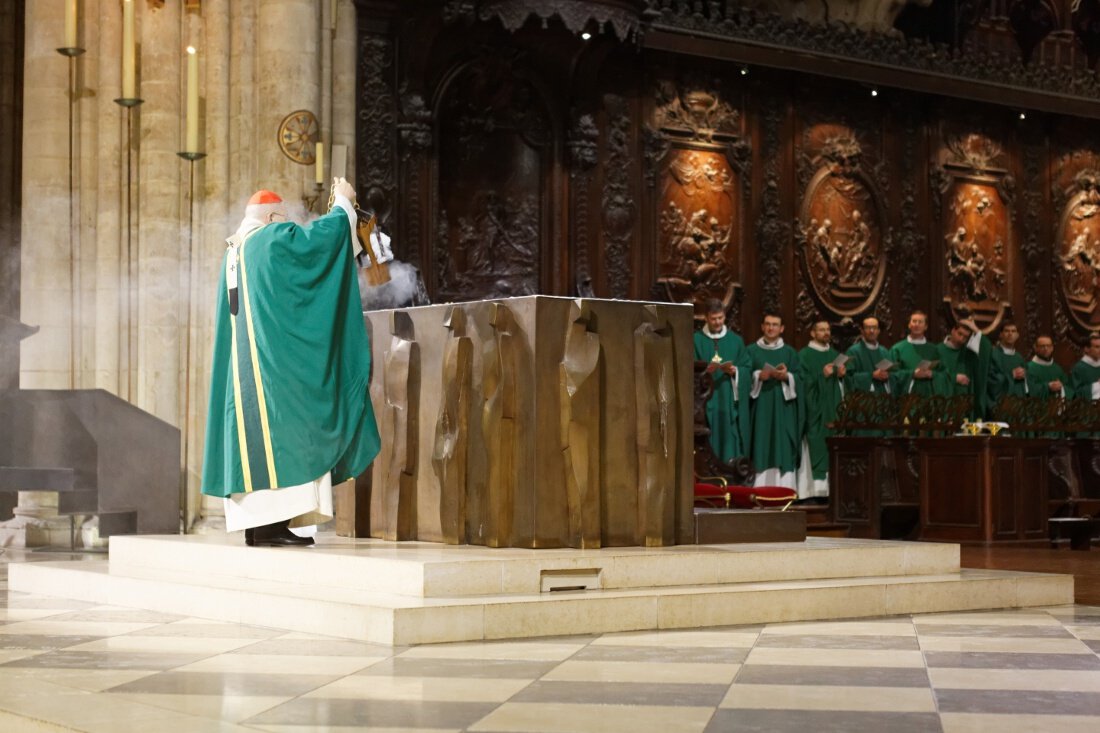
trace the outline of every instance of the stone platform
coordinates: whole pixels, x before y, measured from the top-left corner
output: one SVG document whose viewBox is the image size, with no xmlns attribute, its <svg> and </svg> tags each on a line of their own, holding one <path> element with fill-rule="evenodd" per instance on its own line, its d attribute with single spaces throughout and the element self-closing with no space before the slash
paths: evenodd
<svg viewBox="0 0 1100 733">
<path fill-rule="evenodd" d="M 246 548 L 239 536 L 113 536 L 108 560 L 24 563 L 10 567 L 9 587 L 14 590 L 395 645 L 880 616 L 897 614 L 1072 604 L 1073 576 L 959 569 L 959 545 L 809 537 L 798 543 L 534 550 L 350 539 L 324 534 L 313 548 Z"/>
</svg>

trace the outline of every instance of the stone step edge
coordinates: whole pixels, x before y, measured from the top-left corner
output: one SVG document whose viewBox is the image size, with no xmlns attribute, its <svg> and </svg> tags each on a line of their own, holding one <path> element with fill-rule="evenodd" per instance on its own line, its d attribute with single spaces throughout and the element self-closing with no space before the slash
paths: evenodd
<svg viewBox="0 0 1100 733">
<path fill-rule="evenodd" d="M 369 591 L 381 582 L 390 594 L 420 598 L 433 598 L 500 594 L 523 582 L 504 578 L 507 570 L 534 564 L 528 584 L 536 587 L 541 571 L 618 566 L 618 572 L 603 572 L 601 582 L 607 590 L 627 590 L 639 587 L 680 587 L 719 583 L 766 582 L 779 566 L 791 573 L 783 581 L 796 582 L 826 579 L 862 577 L 857 566 L 848 572 L 837 572 L 839 565 L 828 558 L 834 552 L 871 552 L 897 555 L 896 572 L 880 574 L 884 578 L 959 571 L 959 545 L 944 543 L 858 542 L 848 546 L 807 548 L 803 543 L 776 543 L 750 550 L 694 547 L 692 551 L 661 556 L 633 551 L 616 552 L 612 547 L 604 558 L 596 554 L 541 554 L 523 557 L 410 560 L 318 552 L 312 549 L 266 548 L 183 542 L 165 536 L 120 537 L 110 553 L 112 567 L 123 573 L 176 572 L 203 564 L 227 569 L 223 572 L 211 571 L 210 575 L 242 581 L 283 581 L 288 577 L 326 578 L 315 585 Z M 729 581 L 706 577 L 708 573 L 662 573 L 667 582 L 659 586 L 626 585 L 621 579 L 639 575 L 628 565 L 695 560 L 702 557 L 727 561 L 736 568 L 722 573 Z M 463 577 L 478 577 L 477 584 L 469 592 L 457 589 L 451 575 L 458 566 L 480 570 Z M 758 552 L 783 560 L 763 569 L 751 561 Z M 162 545 L 161 552 L 140 551 L 142 543 Z M 388 578 L 378 579 L 372 568 L 384 571 Z M 815 561 L 806 563 L 808 552 Z M 348 572 L 358 566 L 362 571 Z M 812 565 L 812 571 L 801 572 Z"/>
<path fill-rule="evenodd" d="M 849 578 L 790 580 L 684 586 L 556 592 L 536 594 L 498 594 L 436 598 L 418 598 L 377 592 L 255 580 L 248 580 L 231 583 L 212 582 L 209 576 L 183 574 L 129 575 L 117 572 L 114 566 L 105 561 L 45 561 L 10 566 L 9 588 L 22 591 L 23 575 L 36 569 L 93 574 L 102 580 L 124 580 L 142 583 L 156 583 L 170 586 L 213 590 L 306 600 L 316 600 L 353 606 L 395 609 L 431 609 L 512 603 L 549 603 L 565 600 L 600 598 L 608 599 L 649 597 L 702 596 L 756 592 L 863 587 L 881 585 L 899 586 L 929 583 L 948 583 L 981 580 L 1004 580 L 1009 578 L 1035 580 L 1066 578 L 1072 581 L 1072 576 L 1046 573 L 1032 573 L 986 569 L 963 569 L 957 573 L 902 576 L 865 576 Z"/>
<path fill-rule="evenodd" d="M 284 594 L 206 587 L 203 595 L 184 587 L 190 608 L 180 608 L 172 597 L 182 589 L 176 582 L 132 578 L 91 571 L 88 562 L 15 564 L 11 568 L 10 588 L 112 605 L 135 607 L 165 612 L 395 645 L 661 629 L 698 628 L 759 623 L 825 620 L 916 613 L 1060 605 L 1073 602 L 1073 576 L 1013 572 L 963 570 L 957 577 L 924 576 L 899 583 L 890 578 L 865 578 L 861 584 L 841 582 L 804 587 L 760 587 L 702 589 L 693 597 L 689 593 L 622 594 L 604 593 L 586 596 L 554 594 L 545 601 L 559 608 L 546 609 L 546 603 L 523 603 L 507 597 L 453 605 L 380 608 L 313 597 L 289 597 Z M 585 614 L 596 626 L 574 623 L 575 614 L 567 612 L 581 604 L 599 604 L 607 611 L 624 602 L 710 601 L 691 622 L 664 623 L 659 614 L 652 623 L 623 622 L 620 613 Z M 952 586 L 961 591 L 980 586 L 980 599 L 1004 598 L 1000 601 L 937 602 L 935 608 L 919 608 L 925 593 L 915 597 L 908 605 L 888 600 L 891 586 L 910 586 L 916 583 Z M 741 613 L 723 597 L 735 593 L 752 593 L 773 598 L 782 615 L 759 611 Z M 857 613 L 848 601 L 854 592 L 875 593 L 882 589 L 885 610 Z M 485 621 L 489 612 L 511 616 L 514 628 L 528 629 L 540 622 L 539 633 L 519 633 Z M 98 575 L 93 593 L 73 594 L 75 576 Z M 810 590 L 823 598 L 830 612 L 812 612 L 803 595 Z M 141 600 L 120 596 L 140 594 Z M 205 608 L 193 608 L 199 598 Z"/>
</svg>

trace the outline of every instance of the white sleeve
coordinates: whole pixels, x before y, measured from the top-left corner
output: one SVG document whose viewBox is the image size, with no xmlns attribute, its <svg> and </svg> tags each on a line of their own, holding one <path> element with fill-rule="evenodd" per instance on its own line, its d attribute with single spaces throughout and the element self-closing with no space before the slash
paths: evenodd
<svg viewBox="0 0 1100 733">
<path fill-rule="evenodd" d="M 739 382 L 739 375 L 740 367 L 734 367 L 734 372 L 731 379 L 732 385 L 732 393 L 733 402 L 736 403 L 739 401 L 739 392 L 738 388 Z"/>
<path fill-rule="evenodd" d="M 788 373 L 788 377 L 782 386 L 783 393 L 785 401 L 790 401 L 796 398 L 797 396 L 795 385 L 795 379 L 793 374 Z"/>
<path fill-rule="evenodd" d="M 356 235 L 357 217 L 352 202 L 346 197 L 338 193 L 334 195 L 334 207 L 338 207 L 344 210 L 348 218 L 351 231 L 351 240 L 353 248 L 353 255 L 357 255 L 363 250 Z"/>
<path fill-rule="evenodd" d="M 762 385 L 760 378 L 761 370 L 754 370 L 752 374 L 753 378 L 752 389 L 749 396 L 753 399 L 757 399 L 761 391 Z"/>
<path fill-rule="evenodd" d="M 1100 399 L 1100 380 L 1096 380 L 1091 385 L 1091 398 L 1095 400 L 1096 399 Z"/>
<path fill-rule="evenodd" d="M 966 348 L 976 354 L 980 354 L 980 346 L 983 335 L 980 331 L 975 331 L 968 340 Z"/>
</svg>

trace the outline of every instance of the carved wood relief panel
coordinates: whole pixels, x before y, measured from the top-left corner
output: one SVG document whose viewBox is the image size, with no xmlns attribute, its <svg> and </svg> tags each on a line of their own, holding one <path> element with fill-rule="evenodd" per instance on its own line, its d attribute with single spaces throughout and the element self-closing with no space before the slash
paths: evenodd
<svg viewBox="0 0 1100 733">
<path fill-rule="evenodd" d="M 803 195 L 799 219 L 800 227 L 796 234 L 801 262 L 806 280 L 823 311 L 837 317 L 855 317 L 868 309 L 881 292 L 887 266 L 884 238 L 884 209 L 875 184 L 861 166 L 862 147 L 851 131 L 835 125 L 821 125 L 809 132 L 819 152 L 813 157 L 814 173 Z"/>
<path fill-rule="evenodd" d="M 1007 171 L 1005 154 L 998 144 L 984 135 L 973 133 L 949 137 L 941 153 L 941 164 L 934 173 L 940 195 L 944 269 L 944 302 L 956 320 L 971 316 L 985 332 L 994 331 L 1011 307 L 1009 299 L 1014 246 L 1011 230 L 1014 180 Z"/>
<path fill-rule="evenodd" d="M 1077 329 L 1086 333 L 1100 328 L 1100 160 L 1089 156 L 1078 160 L 1071 178 L 1063 183 L 1065 203 L 1061 211 L 1055 241 L 1055 263 L 1058 267 L 1058 282 L 1070 318 Z"/>
<path fill-rule="evenodd" d="M 441 105 L 438 185 L 440 210 L 436 244 L 436 299 L 461 300 L 534 294 L 540 291 L 540 258 L 548 233 L 545 211 L 554 145 L 554 129 L 548 107 L 534 81 L 518 74 L 513 59 L 482 57 L 461 69 L 447 87 Z"/>
<path fill-rule="evenodd" d="M 665 79 L 655 89 L 654 135 L 662 140 L 661 159 L 652 161 L 658 167 L 660 184 L 657 199 L 657 235 L 658 283 L 668 301 L 695 303 L 697 316 L 701 318 L 703 302 L 714 297 L 730 308 L 740 291 L 741 256 L 748 188 L 744 180 L 748 169 L 749 146 L 742 138 L 741 115 L 731 102 L 732 93 L 719 81 L 695 78 L 674 83 Z"/>
</svg>

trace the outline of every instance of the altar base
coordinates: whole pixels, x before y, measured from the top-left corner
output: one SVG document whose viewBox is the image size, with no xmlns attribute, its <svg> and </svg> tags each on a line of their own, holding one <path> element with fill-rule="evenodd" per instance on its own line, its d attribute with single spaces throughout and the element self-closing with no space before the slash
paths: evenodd
<svg viewBox="0 0 1100 733">
<path fill-rule="evenodd" d="M 608 548 L 593 550 L 496 548 L 321 536 L 315 548 L 246 548 L 239 536 L 113 536 L 108 560 L 11 564 L 9 586 L 13 590 L 394 645 L 884 616 L 898 614 L 1072 604 L 1073 576 L 959 569 L 959 545 L 811 537 L 799 543 Z"/>
</svg>

